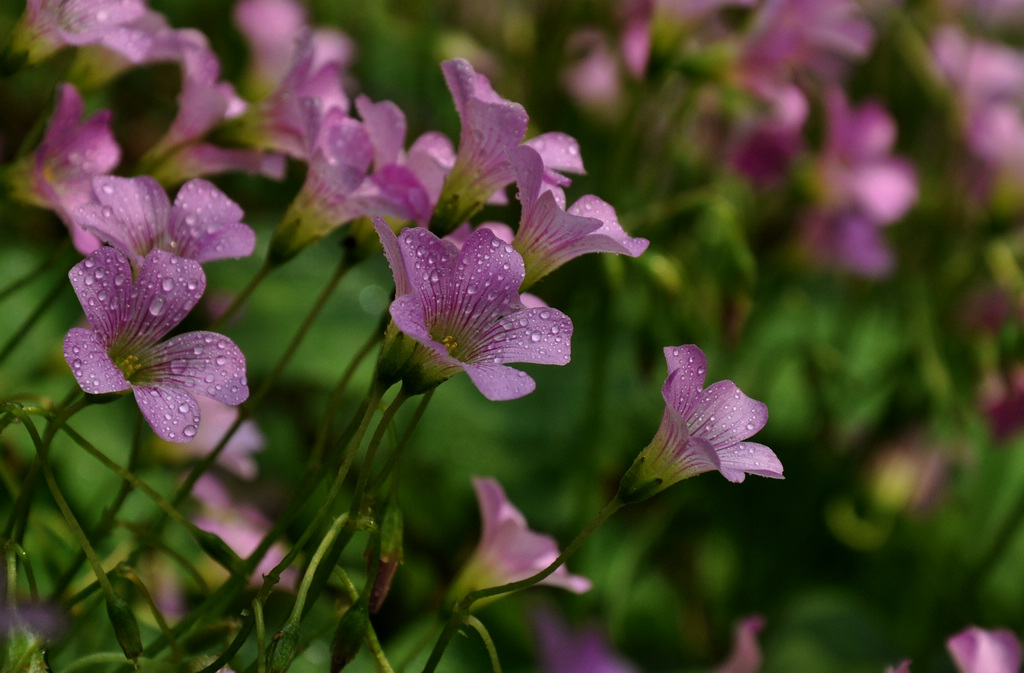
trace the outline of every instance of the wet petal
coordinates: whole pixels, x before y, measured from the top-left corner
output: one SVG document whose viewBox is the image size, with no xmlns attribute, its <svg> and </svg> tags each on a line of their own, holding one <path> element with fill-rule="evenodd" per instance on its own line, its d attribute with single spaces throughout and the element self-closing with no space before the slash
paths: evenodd
<svg viewBox="0 0 1024 673">
<path fill-rule="evenodd" d="M 72 328 L 64 339 L 64 356 L 82 390 L 90 394 L 100 394 L 127 390 L 130 386 L 120 369 L 117 368 L 109 356 L 106 348 L 95 332 L 82 328 Z"/>
<path fill-rule="evenodd" d="M 563 365 L 570 361 L 573 326 L 569 317 L 557 310 L 546 306 L 518 311 L 500 319 L 478 337 L 479 345 L 474 345 L 465 358 L 467 362 L 485 364 L 489 363 L 496 364 L 519 362 L 542 364 Z"/>
<path fill-rule="evenodd" d="M 149 351 L 145 370 L 140 371 L 152 385 L 167 384 L 209 397 L 225 404 L 236 405 L 245 401 L 249 394 L 246 378 L 246 364 L 244 355 L 233 341 L 222 335 L 212 332 L 198 331 L 178 335 L 154 347 Z"/>
<path fill-rule="evenodd" d="M 707 360 L 702 350 L 693 344 L 679 347 L 666 347 L 664 352 L 668 366 L 669 375 L 663 387 L 662 392 L 665 403 L 685 418 L 703 389 L 707 368 Z"/>
<path fill-rule="evenodd" d="M 487 399 L 494 401 L 503 401 L 517 399 L 533 392 L 536 386 L 535 381 L 524 372 L 503 365 L 493 364 L 464 364 L 463 368 L 480 391 Z"/>
<path fill-rule="evenodd" d="M 205 276 L 198 262 L 173 255 L 162 250 L 154 249 L 147 254 L 132 292 L 130 318 L 121 336 L 120 345 L 130 349 L 148 346 L 156 342 L 181 321 L 198 302 L 205 288 Z"/>
<path fill-rule="evenodd" d="M 168 386 L 134 386 L 134 394 L 139 407 L 147 421 L 157 435 L 165 440 L 175 442 L 189 442 L 197 434 L 200 421 L 200 413 L 198 403 L 194 397 L 183 390 Z"/>
<path fill-rule="evenodd" d="M 391 101 L 382 101 L 375 103 L 365 96 L 358 96 L 355 102 L 356 108 L 364 124 L 374 151 L 374 165 L 377 170 L 388 164 L 399 161 L 403 149 L 406 132 L 406 119 L 399 107 Z"/>
<path fill-rule="evenodd" d="M 75 214 L 76 220 L 85 229 L 94 233 L 103 240 L 121 249 L 132 258 L 133 265 L 139 265 L 146 254 L 157 245 L 162 233 L 167 231 L 171 207 L 169 199 L 161 186 L 151 177 L 125 178 L 113 176 L 98 176 L 93 179 L 93 191 L 99 203 L 82 205 Z"/>
<path fill-rule="evenodd" d="M 255 235 L 251 228 L 239 222 L 244 214 L 241 208 L 214 185 L 202 179 L 193 179 L 182 185 L 176 197 L 169 227 L 171 240 L 179 242 L 177 254 L 202 262 L 219 259 L 245 257 L 252 254 L 256 241 Z"/>
<path fill-rule="evenodd" d="M 743 442 L 717 451 L 721 464 L 720 471 L 730 482 L 742 482 L 746 473 L 771 478 L 783 479 L 783 466 L 772 450 L 766 446 L 752 442 Z"/>
<path fill-rule="evenodd" d="M 455 265 L 451 287 L 446 296 L 442 298 L 443 312 L 438 319 L 454 332 L 459 332 L 466 344 L 477 341 L 476 337 L 466 339 L 471 334 L 477 334 L 490 328 L 499 317 L 521 308 L 518 291 L 525 276 L 525 270 L 522 258 L 511 245 L 501 240 L 489 229 L 481 228 L 474 231 L 464 242 Z"/>
<path fill-rule="evenodd" d="M 125 255 L 115 248 L 101 247 L 73 267 L 69 273 L 69 278 L 89 322 L 102 342 L 109 346 L 121 332 L 130 319 L 131 311 L 132 275 L 131 267 Z"/>
<path fill-rule="evenodd" d="M 703 437 L 719 450 L 732 446 L 761 430 L 767 422 L 768 414 L 766 405 L 747 396 L 731 381 L 720 381 L 713 384 L 703 391 L 683 415 L 687 417 L 690 435 Z"/>
</svg>

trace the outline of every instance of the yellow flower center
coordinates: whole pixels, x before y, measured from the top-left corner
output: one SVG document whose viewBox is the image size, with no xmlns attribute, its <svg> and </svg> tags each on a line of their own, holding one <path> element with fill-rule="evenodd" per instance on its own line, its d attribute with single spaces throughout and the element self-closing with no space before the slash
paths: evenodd
<svg viewBox="0 0 1024 673">
<path fill-rule="evenodd" d="M 458 344 L 452 336 L 448 335 L 441 340 L 441 344 L 444 345 L 450 355 L 453 350 L 457 348 Z"/>
<path fill-rule="evenodd" d="M 139 363 L 139 358 L 134 355 L 129 355 L 121 359 L 117 364 L 118 368 L 123 372 L 126 378 L 130 378 L 131 375 L 140 368 Z"/>
</svg>

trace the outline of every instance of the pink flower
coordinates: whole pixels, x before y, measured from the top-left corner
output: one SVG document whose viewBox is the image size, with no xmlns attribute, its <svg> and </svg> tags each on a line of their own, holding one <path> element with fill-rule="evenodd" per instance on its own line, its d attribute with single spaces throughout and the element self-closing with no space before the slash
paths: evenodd
<svg viewBox="0 0 1024 673">
<path fill-rule="evenodd" d="M 82 391 L 95 395 L 132 390 L 142 414 L 160 438 L 175 442 L 188 442 L 197 435 L 201 416 L 195 395 L 204 395 L 227 404 L 241 404 L 248 396 L 244 355 L 231 340 L 217 333 L 199 331 L 180 334 L 164 341 L 159 340 L 183 320 L 205 290 L 205 276 L 199 263 L 155 249 L 148 253 L 135 280 L 127 256 L 112 247 L 101 247 L 71 269 L 69 277 L 92 329 L 73 327 L 64 339 L 64 356 Z"/>
<path fill-rule="evenodd" d="M 572 324 L 566 315 L 550 307 L 525 308 L 517 292 L 525 275 L 522 259 L 514 249 L 485 228 L 474 231 L 460 248 L 420 227 L 406 228 L 398 238 L 379 217 L 374 224 L 395 277 L 396 297 L 389 308 L 395 328 L 403 334 L 387 337 L 380 373 L 390 384 L 400 379 L 412 393 L 430 390 L 460 371 L 465 371 L 484 396 L 494 401 L 516 399 L 532 392 L 536 383 L 525 373 L 507 365 L 521 362 L 562 365 L 569 361 Z"/>
<path fill-rule="evenodd" d="M 573 630 L 557 615 L 547 610 L 542 610 L 533 615 L 534 628 L 539 644 L 540 670 L 544 673 L 639 673 L 639 669 L 612 650 L 603 631 L 593 627 Z"/>
<path fill-rule="evenodd" d="M 614 209 L 598 197 L 591 195 L 583 196 L 567 210 L 564 195 L 559 188 L 546 188 L 543 179 L 544 164 L 540 155 L 528 144 L 509 150 L 509 161 L 518 186 L 522 212 L 519 228 L 512 245 L 522 256 L 527 269 L 522 289 L 530 287 L 538 280 L 575 257 L 592 252 L 606 252 L 637 257 L 648 247 L 648 240 L 629 237 L 618 222 Z"/>
<path fill-rule="evenodd" d="M 960 673 L 1020 673 L 1022 656 L 1020 641 L 1007 629 L 987 630 L 972 626 L 956 634 L 947 640 L 947 648 L 955 662 Z"/>
<path fill-rule="evenodd" d="M 560 555 L 554 538 L 530 530 L 523 515 L 506 497 L 502 486 L 494 478 L 473 478 L 473 484 L 479 502 L 482 530 L 480 542 L 458 577 L 453 588 L 453 595 L 462 596 L 476 590 L 498 586 L 530 577 L 550 565 Z M 574 593 L 582 593 L 590 590 L 591 582 L 582 576 L 572 575 L 562 566 L 539 583 L 565 589 Z"/>
<path fill-rule="evenodd" d="M 485 76 L 476 72 L 468 62 L 461 58 L 442 62 L 442 69 L 461 122 L 460 142 L 454 165 L 447 177 L 430 226 L 441 235 L 449 233 L 471 217 L 489 200 L 498 196 L 498 192 L 514 180 L 507 159 L 506 151 L 522 144 L 529 116 L 521 105 L 504 99 L 495 92 Z M 546 181 L 564 186 L 570 181 L 554 171 L 583 172 L 578 143 L 566 134 L 553 133 L 540 136 L 528 142 L 543 156 Z"/>
<path fill-rule="evenodd" d="M 36 205 L 54 210 L 68 228 L 76 249 L 85 255 L 99 247 L 100 243 L 96 236 L 82 229 L 75 221 L 74 214 L 78 207 L 92 200 L 92 177 L 107 173 L 114 169 L 120 161 L 121 151 L 110 129 L 111 112 L 105 109 L 82 121 L 83 101 L 74 86 L 64 83 L 58 88 L 54 112 L 42 141 L 36 151 L 10 167 L 7 178 L 11 183 L 12 190 L 20 199 Z"/>
<path fill-rule="evenodd" d="M 869 276 L 880 276 L 890 272 L 894 264 L 879 229 L 903 217 L 918 197 L 916 175 L 910 163 L 890 155 L 896 138 L 896 126 L 888 114 L 878 103 L 868 103 L 858 108 L 850 107 L 843 92 L 834 87 L 827 97 L 828 137 L 819 164 L 823 196 L 822 203 L 804 220 L 812 245 L 826 262 L 836 262 L 853 271 Z"/>
<path fill-rule="evenodd" d="M 762 652 L 757 638 L 764 625 L 764 619 L 759 616 L 750 616 L 737 623 L 734 632 L 732 649 L 726 660 L 718 667 L 714 669 L 713 673 L 759 673 L 762 665 Z"/>
<path fill-rule="evenodd" d="M 679 481 L 708 471 L 717 470 L 729 481 L 742 483 L 747 473 L 778 479 L 783 478 L 783 467 L 775 454 L 765 445 L 744 441 L 766 425 L 768 414 L 766 405 L 748 397 L 731 381 L 720 381 L 704 389 L 707 361 L 702 351 L 694 345 L 664 348 L 669 374 L 661 391 L 667 407 L 655 438 L 640 454 L 622 480 L 618 497 L 624 502 L 637 502 L 650 497 Z"/>
</svg>

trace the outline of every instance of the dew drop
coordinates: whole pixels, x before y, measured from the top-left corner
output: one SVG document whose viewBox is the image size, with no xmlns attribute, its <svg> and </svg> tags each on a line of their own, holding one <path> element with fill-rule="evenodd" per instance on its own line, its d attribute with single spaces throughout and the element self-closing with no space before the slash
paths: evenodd
<svg viewBox="0 0 1024 673">
<path fill-rule="evenodd" d="M 155 297 L 150 304 L 149 309 L 150 314 L 154 316 L 159 316 L 164 312 L 165 304 L 165 300 L 161 297 Z"/>
<path fill-rule="evenodd" d="M 534 332 L 530 334 L 530 340 L 535 343 L 540 341 L 542 337 L 542 335 L 538 332 Z"/>
<path fill-rule="evenodd" d="M 112 185 L 108 184 L 104 184 L 101 188 L 101 189 L 103 193 L 108 195 L 112 195 L 115 191 Z"/>
<path fill-rule="evenodd" d="M 197 427 L 193 425 L 188 425 L 182 430 L 183 434 L 187 437 L 194 437 L 197 433 Z"/>
<path fill-rule="evenodd" d="M 189 406 L 187 403 L 183 403 L 179 405 L 178 409 L 179 413 L 183 414 L 188 412 L 189 410 Z"/>
<path fill-rule="evenodd" d="M 166 292 L 169 292 L 173 290 L 175 285 L 174 280 L 170 278 L 164 278 L 161 284 L 162 289 Z"/>
</svg>

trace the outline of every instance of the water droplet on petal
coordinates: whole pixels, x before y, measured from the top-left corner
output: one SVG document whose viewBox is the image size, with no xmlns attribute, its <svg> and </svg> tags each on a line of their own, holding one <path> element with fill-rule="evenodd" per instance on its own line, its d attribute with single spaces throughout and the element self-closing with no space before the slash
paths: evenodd
<svg viewBox="0 0 1024 673">
<path fill-rule="evenodd" d="M 150 314 L 154 316 L 159 316 L 164 312 L 165 302 L 163 298 L 158 296 L 154 298 L 150 304 L 149 309 Z"/>
<path fill-rule="evenodd" d="M 175 285 L 174 280 L 170 278 L 164 278 L 161 284 L 162 289 L 166 292 L 169 292 L 173 290 Z"/>
<path fill-rule="evenodd" d="M 182 430 L 183 434 L 187 437 L 194 437 L 197 433 L 197 427 L 193 425 L 188 425 Z"/>
</svg>

